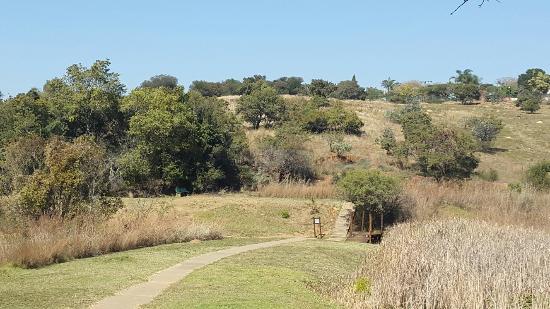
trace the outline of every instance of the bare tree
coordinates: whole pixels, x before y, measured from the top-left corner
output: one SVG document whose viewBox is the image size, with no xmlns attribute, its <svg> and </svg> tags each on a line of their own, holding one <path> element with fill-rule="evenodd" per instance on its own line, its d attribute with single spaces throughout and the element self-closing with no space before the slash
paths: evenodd
<svg viewBox="0 0 550 309">
<path fill-rule="evenodd" d="M 463 4 L 462 2 L 452 13 L 451 11 L 451 15 L 454 15 L 460 8 L 472 0 L 463 0 Z M 481 0 L 481 4 L 480 2 L 479 7 L 482 7 L 485 3 L 489 1 L 490 0 Z M 497 0 L 495 1 L 499 2 L 501 1 Z"/>
</svg>

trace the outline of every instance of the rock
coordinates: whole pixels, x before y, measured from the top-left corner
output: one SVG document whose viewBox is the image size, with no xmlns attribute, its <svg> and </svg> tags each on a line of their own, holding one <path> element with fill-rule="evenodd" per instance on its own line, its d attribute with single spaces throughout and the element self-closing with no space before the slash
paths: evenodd
<svg viewBox="0 0 550 309">
<path fill-rule="evenodd" d="M 202 242 L 202 241 L 198 239 L 194 239 L 189 242 L 192 244 L 197 244 Z"/>
<path fill-rule="evenodd" d="M 537 124 L 542 124 L 544 122 L 542 121 L 537 121 Z"/>
</svg>

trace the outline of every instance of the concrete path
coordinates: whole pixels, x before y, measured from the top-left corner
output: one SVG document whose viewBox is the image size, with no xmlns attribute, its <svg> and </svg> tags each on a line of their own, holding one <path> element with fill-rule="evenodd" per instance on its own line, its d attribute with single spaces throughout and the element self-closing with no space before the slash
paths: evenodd
<svg viewBox="0 0 550 309">
<path fill-rule="evenodd" d="M 328 240 L 333 241 L 344 241 L 347 239 L 349 224 L 353 214 L 355 206 L 353 203 L 346 202 L 342 207 L 338 216 L 335 222 L 335 225 Z"/>
<path fill-rule="evenodd" d="M 253 250 L 271 247 L 305 240 L 305 238 L 293 238 L 282 240 L 248 245 L 230 248 L 201 255 L 194 257 L 152 275 L 148 281 L 135 285 L 123 290 L 112 296 L 106 298 L 95 304 L 90 307 L 95 309 L 104 308 L 115 308 L 119 309 L 130 308 L 137 308 L 150 302 L 171 285 L 181 280 L 195 270 L 227 257 Z"/>
</svg>

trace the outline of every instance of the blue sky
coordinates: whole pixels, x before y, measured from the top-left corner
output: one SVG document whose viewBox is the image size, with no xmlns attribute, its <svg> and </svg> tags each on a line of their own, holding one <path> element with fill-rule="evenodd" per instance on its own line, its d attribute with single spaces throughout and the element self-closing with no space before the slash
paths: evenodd
<svg viewBox="0 0 550 309">
<path fill-rule="evenodd" d="M 453 16 L 448 15 L 462 0 L 396 0 L 392 1 L 356 0 L 289 0 L 267 1 L 260 0 L 132 1 L 19 1 L 0 0 L 0 92 L 13 95 L 33 87 L 41 88 L 46 80 L 62 75 L 67 67 L 74 63 L 91 64 L 94 60 L 109 58 L 112 62 L 112 69 L 121 74 L 121 78 L 130 90 L 145 79 L 157 74 L 170 74 L 176 76 L 187 87 L 191 81 L 199 79 L 216 81 L 232 77 L 237 79 L 259 73 L 271 79 L 283 76 L 303 76 L 306 80 L 321 78 L 337 81 L 351 78 L 354 73 L 361 85 L 379 86 L 380 81 L 390 76 L 398 80 L 447 81 L 456 69 L 471 68 L 487 82 L 493 82 L 500 77 L 515 76 L 531 67 L 539 67 L 550 71 L 550 0 L 492 0 L 482 8 L 478 8 L 475 0 Z"/>
</svg>

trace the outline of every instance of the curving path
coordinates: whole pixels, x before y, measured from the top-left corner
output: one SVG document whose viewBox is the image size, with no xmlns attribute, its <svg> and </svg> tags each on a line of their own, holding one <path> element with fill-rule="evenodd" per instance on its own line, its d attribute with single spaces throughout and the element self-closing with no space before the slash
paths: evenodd
<svg viewBox="0 0 550 309">
<path fill-rule="evenodd" d="M 294 238 L 255 244 L 248 245 L 230 248 L 201 255 L 191 258 L 157 273 L 150 277 L 148 281 L 132 286 L 123 290 L 112 296 L 108 297 L 90 307 L 96 309 L 103 308 L 115 308 L 119 309 L 130 308 L 136 308 L 150 302 L 157 296 L 172 284 L 181 280 L 195 270 L 227 257 L 253 250 L 272 247 L 278 245 L 296 242 L 305 240 L 307 238 L 300 237 Z"/>
</svg>

